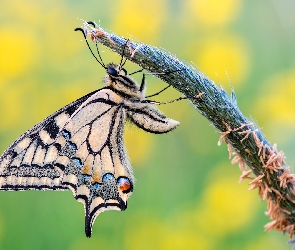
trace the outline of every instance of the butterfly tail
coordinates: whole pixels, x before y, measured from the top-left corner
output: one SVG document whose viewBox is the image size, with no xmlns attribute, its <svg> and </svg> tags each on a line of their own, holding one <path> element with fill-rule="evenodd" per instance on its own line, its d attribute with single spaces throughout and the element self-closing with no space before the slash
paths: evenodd
<svg viewBox="0 0 295 250">
<path fill-rule="evenodd" d="M 90 215 L 89 210 L 89 206 L 85 206 L 85 233 L 86 237 L 90 238 L 92 233 L 92 224 Z"/>
</svg>

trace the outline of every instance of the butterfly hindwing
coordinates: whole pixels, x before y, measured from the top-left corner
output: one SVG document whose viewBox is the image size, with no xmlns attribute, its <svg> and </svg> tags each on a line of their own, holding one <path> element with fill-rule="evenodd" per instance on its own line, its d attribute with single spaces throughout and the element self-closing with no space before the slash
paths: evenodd
<svg viewBox="0 0 295 250">
<path fill-rule="evenodd" d="M 55 164 L 60 170 L 62 178 L 62 184 L 70 188 L 76 199 L 84 204 L 85 210 L 85 229 L 86 235 L 90 237 L 92 224 L 99 213 L 108 210 L 125 210 L 127 206 L 127 200 L 132 191 L 133 183 L 133 176 L 130 164 L 124 147 L 123 138 L 123 129 L 125 118 L 125 110 L 122 104 L 122 98 L 110 90 L 106 89 L 98 92 L 81 105 L 78 112 L 74 113 L 63 126 L 61 131 L 57 140 L 61 142 L 62 147 L 56 160 Z"/>
</svg>

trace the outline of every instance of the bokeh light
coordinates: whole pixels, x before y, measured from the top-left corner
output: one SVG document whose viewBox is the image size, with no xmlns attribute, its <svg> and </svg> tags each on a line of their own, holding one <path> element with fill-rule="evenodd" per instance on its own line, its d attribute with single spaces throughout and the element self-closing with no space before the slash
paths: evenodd
<svg viewBox="0 0 295 250">
<path fill-rule="evenodd" d="M 190 0 L 186 3 L 188 8 L 186 9 L 187 13 L 191 14 L 192 21 L 198 22 L 198 25 L 203 25 L 204 28 L 220 28 L 220 26 L 228 25 L 238 17 L 240 13 L 242 7 L 243 1 L 239 0 L 227 0 L 223 1 L 213 0 L 200 0 L 198 1 Z"/>
</svg>

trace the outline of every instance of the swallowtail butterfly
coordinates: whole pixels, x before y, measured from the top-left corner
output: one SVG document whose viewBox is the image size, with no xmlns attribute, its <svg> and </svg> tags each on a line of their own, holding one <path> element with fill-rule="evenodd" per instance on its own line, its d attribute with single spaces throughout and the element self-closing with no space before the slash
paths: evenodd
<svg viewBox="0 0 295 250">
<path fill-rule="evenodd" d="M 0 190 L 71 190 L 76 200 L 84 204 L 85 212 L 85 235 L 91 238 L 92 226 L 97 215 L 106 210 L 125 210 L 127 206 L 127 201 L 133 190 L 134 179 L 131 166 L 124 147 L 123 136 L 124 123 L 127 119 L 143 130 L 153 133 L 166 133 L 178 126 L 179 122 L 168 118 L 159 112 L 145 97 L 145 83 L 144 74 L 141 85 L 137 84 L 126 72 L 122 65 L 123 52 L 120 66 L 114 64 L 102 65 L 106 70 L 105 87 L 88 94 L 62 108 L 33 127 L 22 135 L 5 150 L 0 159 Z"/>
</svg>

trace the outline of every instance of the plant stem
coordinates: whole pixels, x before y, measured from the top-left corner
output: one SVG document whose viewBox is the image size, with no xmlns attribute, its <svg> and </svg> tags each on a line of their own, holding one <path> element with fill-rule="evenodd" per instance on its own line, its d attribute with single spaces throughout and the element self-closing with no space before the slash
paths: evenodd
<svg viewBox="0 0 295 250">
<path fill-rule="evenodd" d="M 199 112 L 208 119 L 221 134 L 221 138 L 220 143 L 223 140 L 228 144 L 229 150 L 236 154 L 236 162 L 238 162 L 244 175 L 243 179 L 248 177 L 248 171 L 243 166 L 245 162 L 255 175 L 254 180 L 249 184 L 252 184 L 251 189 L 258 188 L 261 199 L 269 199 L 268 212 L 269 217 L 274 220 L 266 226 L 266 230 L 276 229 L 290 234 L 290 239 L 292 239 L 295 219 L 295 198 L 294 191 L 295 177 L 290 172 L 289 168 L 285 165 L 283 153 L 277 151 L 275 146 L 271 146 L 257 125 L 247 119 L 242 113 L 237 105 L 236 97 L 233 90 L 230 97 L 222 88 L 217 87 L 212 80 L 199 71 L 193 68 L 193 66 L 183 62 L 170 53 L 149 45 L 139 42 L 130 41 L 113 33 L 108 32 L 100 27 L 93 28 L 85 22 L 84 27 L 84 32 L 89 34 L 94 42 L 100 43 L 106 46 L 111 50 L 121 55 L 124 48 L 124 57 L 150 72 L 167 83 L 172 86 L 184 95 Z"/>
</svg>

